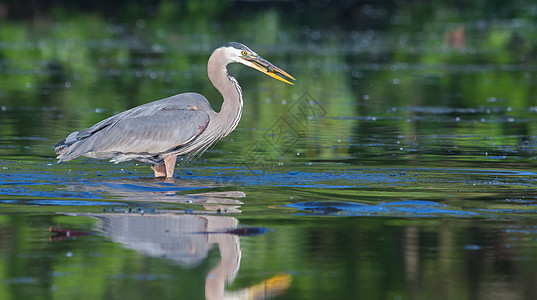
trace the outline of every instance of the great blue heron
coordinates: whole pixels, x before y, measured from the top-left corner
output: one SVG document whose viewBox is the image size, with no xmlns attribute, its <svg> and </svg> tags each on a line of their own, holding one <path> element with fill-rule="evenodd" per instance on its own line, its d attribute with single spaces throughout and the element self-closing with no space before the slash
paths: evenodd
<svg viewBox="0 0 537 300">
<path fill-rule="evenodd" d="M 196 93 L 183 93 L 135 107 L 108 118 L 86 129 L 74 132 L 56 144 L 55 151 L 58 155 L 59 162 L 71 160 L 83 156 L 100 159 L 109 159 L 115 163 L 133 160 L 151 164 L 156 177 L 173 177 L 177 156 L 183 156 L 187 159 L 202 153 L 217 141 L 231 133 L 237 126 L 241 116 L 243 107 L 242 91 L 236 79 L 228 74 L 226 66 L 230 63 L 240 63 L 260 71 L 281 81 L 291 84 L 287 79 L 295 80 L 292 76 L 261 57 L 243 44 L 232 42 L 214 50 L 208 61 L 208 76 L 213 85 L 223 95 L 223 103 L 218 114 L 213 110 L 205 97 Z"/>
</svg>

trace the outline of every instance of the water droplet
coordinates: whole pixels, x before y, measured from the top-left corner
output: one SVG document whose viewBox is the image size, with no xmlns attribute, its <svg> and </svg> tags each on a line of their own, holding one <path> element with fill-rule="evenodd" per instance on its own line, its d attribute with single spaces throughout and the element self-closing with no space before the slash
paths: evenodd
<svg viewBox="0 0 537 300">
<path fill-rule="evenodd" d="M 465 245 L 464 249 L 465 248 L 467 250 L 480 250 L 482 247 L 478 245 Z"/>
<path fill-rule="evenodd" d="M 136 26 L 140 29 L 142 29 L 146 27 L 146 21 L 142 19 L 138 19 L 136 22 Z"/>
<path fill-rule="evenodd" d="M 352 71 L 351 76 L 355 78 L 362 78 L 363 76 L 362 72 L 356 71 Z"/>
</svg>

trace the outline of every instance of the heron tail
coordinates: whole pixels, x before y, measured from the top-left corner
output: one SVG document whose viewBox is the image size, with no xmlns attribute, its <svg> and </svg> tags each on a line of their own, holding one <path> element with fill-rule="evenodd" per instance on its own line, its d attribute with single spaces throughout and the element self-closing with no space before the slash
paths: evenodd
<svg viewBox="0 0 537 300">
<path fill-rule="evenodd" d="M 87 146 L 83 144 L 76 143 L 82 141 L 76 137 L 79 132 L 72 132 L 69 136 L 62 140 L 58 142 L 55 146 L 55 153 L 58 154 L 57 158 L 59 163 L 77 158 L 85 153 Z"/>
<path fill-rule="evenodd" d="M 69 146 L 65 143 L 65 139 L 64 139 L 60 141 L 55 145 L 55 150 L 54 150 L 56 154 L 60 155 L 64 153 L 68 147 Z"/>
</svg>

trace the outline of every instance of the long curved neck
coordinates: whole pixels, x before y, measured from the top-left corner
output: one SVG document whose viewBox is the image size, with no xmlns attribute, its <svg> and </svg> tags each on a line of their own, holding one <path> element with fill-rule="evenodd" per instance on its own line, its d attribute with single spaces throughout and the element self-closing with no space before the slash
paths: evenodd
<svg viewBox="0 0 537 300">
<path fill-rule="evenodd" d="M 223 103 L 220 111 L 217 115 L 217 120 L 219 126 L 223 131 L 223 136 L 227 135 L 236 128 L 241 117 L 243 108 L 242 90 L 235 78 L 229 75 L 226 68 L 228 62 L 223 54 L 221 49 L 216 49 L 210 57 L 208 63 L 208 76 L 213 85 L 223 96 Z"/>
</svg>

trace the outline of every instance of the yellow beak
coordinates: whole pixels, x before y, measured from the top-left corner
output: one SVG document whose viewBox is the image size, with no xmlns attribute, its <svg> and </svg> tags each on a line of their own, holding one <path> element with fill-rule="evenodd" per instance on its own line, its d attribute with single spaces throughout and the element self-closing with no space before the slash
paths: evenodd
<svg viewBox="0 0 537 300">
<path fill-rule="evenodd" d="M 282 76 L 284 76 L 292 80 L 296 79 L 283 70 L 277 67 L 271 63 L 264 59 L 259 56 L 256 57 L 248 58 L 243 58 L 247 61 L 244 64 L 263 73 L 276 79 L 282 81 L 291 85 L 295 85 Z"/>
</svg>

